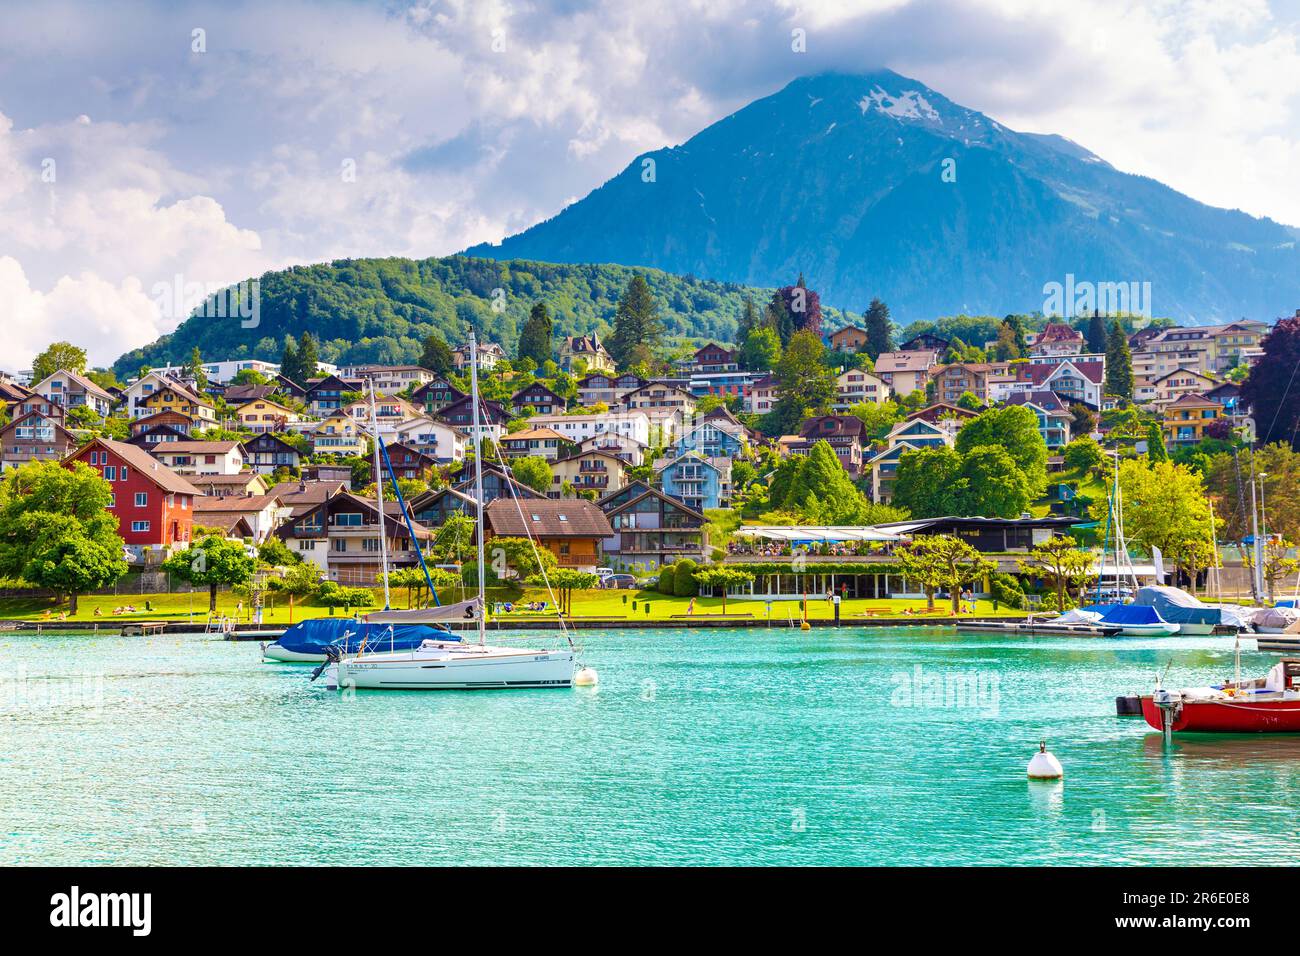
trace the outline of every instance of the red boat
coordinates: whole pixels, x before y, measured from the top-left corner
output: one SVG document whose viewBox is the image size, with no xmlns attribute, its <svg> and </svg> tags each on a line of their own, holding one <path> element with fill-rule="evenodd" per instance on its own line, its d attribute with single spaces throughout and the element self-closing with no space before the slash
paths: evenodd
<svg viewBox="0 0 1300 956">
<path fill-rule="evenodd" d="M 1226 682 L 1221 686 L 1185 689 L 1174 691 L 1157 688 L 1154 694 L 1140 697 L 1143 717 L 1151 727 L 1166 733 L 1300 733 L 1300 659 L 1283 659 L 1272 668 L 1266 677 L 1254 680 Z"/>
</svg>

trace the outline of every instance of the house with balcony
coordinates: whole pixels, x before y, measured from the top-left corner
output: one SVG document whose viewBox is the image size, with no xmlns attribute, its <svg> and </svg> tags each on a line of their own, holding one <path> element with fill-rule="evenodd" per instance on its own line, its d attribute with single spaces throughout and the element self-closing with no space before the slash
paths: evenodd
<svg viewBox="0 0 1300 956">
<path fill-rule="evenodd" d="M 860 369 L 849 368 L 839 373 L 836 379 L 836 397 L 832 407 L 835 411 L 846 411 L 855 404 L 882 404 L 890 398 L 891 392 L 889 386 L 880 378 L 871 372 Z"/>
<path fill-rule="evenodd" d="M 1082 333 L 1065 323 L 1049 322 L 1041 333 L 1031 336 L 1028 341 L 1030 355 L 1050 357 L 1078 355 L 1084 351 L 1085 339 Z"/>
<path fill-rule="evenodd" d="M 282 468 L 298 471 L 301 463 L 301 456 L 297 448 L 276 435 L 268 433 L 261 433 L 243 442 L 247 459 L 255 473 L 270 475 Z"/>
<path fill-rule="evenodd" d="M 527 414 L 554 414 L 563 413 L 567 406 L 567 402 L 544 384 L 536 382 L 516 392 L 511 398 L 510 407 L 515 416 L 521 416 Z"/>
<path fill-rule="evenodd" d="M 941 354 L 947 353 L 951 341 L 932 332 L 922 332 L 905 341 L 897 346 L 897 351 L 929 351 Z"/>
<path fill-rule="evenodd" d="M 1163 406 L 1161 426 L 1167 446 L 1173 447 L 1199 443 L 1205 436 L 1206 427 L 1223 417 L 1223 407 L 1217 402 L 1198 393 L 1185 393 Z"/>
<path fill-rule="evenodd" d="M 414 540 L 394 501 L 394 511 L 387 509 L 381 518 L 375 499 L 367 499 L 346 491 L 340 491 L 298 513 L 275 531 L 288 547 L 319 568 L 332 580 L 346 586 L 374 586 L 382 572 L 380 535 L 385 539 L 389 566 L 394 569 L 418 566 L 417 550 L 425 547 L 433 540 L 433 533 L 416 523 Z"/>
<path fill-rule="evenodd" d="M 156 372 L 150 372 L 125 387 L 124 396 L 127 414 L 133 420 L 143 419 L 166 412 L 182 415 L 189 419 L 195 428 L 203 429 L 217 424 L 216 408 L 207 397 L 200 394 L 190 385 L 172 376 Z"/>
<path fill-rule="evenodd" d="M 1048 390 L 1040 390 L 1031 392 L 1018 392 L 1008 398 L 1007 405 L 1021 405 L 1034 413 L 1038 421 L 1038 429 L 1050 452 L 1062 448 L 1071 441 L 1071 428 L 1073 417 L 1068 407 L 1055 392 Z"/>
<path fill-rule="evenodd" d="M 867 460 L 865 467 L 871 471 L 872 501 L 887 502 L 891 500 L 899 460 L 907 451 L 940 447 L 952 447 L 955 443 L 956 428 L 951 427 L 946 421 L 931 422 L 921 418 L 912 418 L 896 424 L 885 439 L 886 448 Z"/>
<path fill-rule="evenodd" d="M 577 382 L 578 402 L 585 407 L 591 407 L 601 402 L 610 408 L 621 405 L 626 396 L 648 384 L 646 380 L 629 373 L 619 374 L 596 372 L 587 375 Z M 556 411 L 563 411 L 562 406 Z"/>
<path fill-rule="evenodd" d="M 417 481 L 426 483 L 438 470 L 438 461 L 415 447 L 398 442 L 388 442 L 385 447 L 393 472 L 398 479 Z M 370 482 L 375 481 L 372 466 Z M 387 490 L 386 496 L 391 495 L 391 490 Z M 388 477 L 386 473 L 383 478 L 387 481 Z"/>
<path fill-rule="evenodd" d="M 934 369 L 932 374 L 935 385 L 935 397 L 940 402 L 956 404 L 965 393 L 972 393 L 981 404 L 987 404 L 992 400 L 990 394 L 990 381 L 1000 376 L 1005 378 L 1009 368 L 1009 363 L 955 363 Z"/>
<path fill-rule="evenodd" d="M 689 366 L 689 371 L 693 373 L 705 373 L 728 372 L 739 369 L 738 354 L 735 350 L 730 350 L 710 341 L 697 350 L 692 359 Z"/>
<path fill-rule="evenodd" d="M 541 498 L 523 502 L 522 506 L 514 501 L 499 499 L 486 504 L 484 519 L 487 555 L 492 555 L 491 539 L 498 537 L 530 537 L 539 547 L 552 551 L 559 567 L 590 571 L 603 564 L 602 542 L 611 536 L 612 530 L 605 515 L 597 505 L 585 499 L 556 500 Z"/>
<path fill-rule="evenodd" d="M 434 372 L 417 365 L 385 365 L 369 364 L 344 367 L 339 370 L 340 377 L 351 380 L 355 379 L 367 384 L 373 382 L 376 391 L 385 394 L 396 394 L 428 384 L 438 377 Z"/>
<path fill-rule="evenodd" d="M 573 374 L 579 368 L 587 372 L 603 372 L 612 373 L 617 369 L 613 358 L 594 333 L 588 336 L 563 337 L 560 341 L 558 350 L 559 366 L 563 371 Z"/>
<path fill-rule="evenodd" d="M 209 498 L 252 496 L 268 495 L 272 486 L 264 475 L 255 471 L 248 471 L 233 475 L 205 475 L 189 476 L 190 482 L 205 496 Z"/>
<path fill-rule="evenodd" d="M 151 455 L 179 474 L 188 475 L 212 474 L 233 475 L 241 473 L 248 463 L 242 442 L 232 440 L 216 441 L 202 441 L 188 440 L 182 441 L 158 443 L 148 450 Z"/>
<path fill-rule="evenodd" d="M 132 420 L 130 424 L 131 440 L 154 431 L 159 429 L 158 436 L 142 444 L 146 446 L 162 440 L 178 440 L 164 436 L 175 435 L 182 439 L 188 438 L 195 429 L 195 421 L 183 413 L 172 411 L 163 411 Z"/>
<path fill-rule="evenodd" d="M 412 405 L 400 397 L 376 395 L 373 404 L 373 419 L 378 429 L 379 434 L 387 440 L 392 438 L 398 427 L 404 423 L 422 417 Z M 368 429 L 372 420 L 372 404 L 369 397 L 349 403 L 340 410 L 349 415 L 361 426 Z"/>
<path fill-rule="evenodd" d="M 489 371 L 507 357 L 501 346 L 495 343 L 480 341 L 477 346 L 477 364 L 480 371 Z M 470 366 L 470 345 L 462 344 L 452 350 L 453 367 L 459 373 L 468 373 Z"/>
<path fill-rule="evenodd" d="M 690 393 L 697 399 L 707 396 L 713 396 L 726 399 L 734 398 L 740 400 L 742 406 L 748 404 L 750 394 L 755 384 L 762 379 L 769 377 L 767 373 L 741 370 L 692 373 L 689 382 Z"/>
<path fill-rule="evenodd" d="M 259 433 L 282 431 L 291 424 L 297 424 L 300 420 L 298 414 L 289 408 L 267 399 L 256 399 L 239 406 L 233 413 L 236 429 Z"/>
<path fill-rule="evenodd" d="M 509 411 L 499 401 L 479 399 L 479 422 L 482 436 L 497 443 L 506 432 L 506 427 L 511 418 Z M 473 424 L 473 406 L 468 396 L 444 407 L 437 415 L 437 420 L 444 422 L 472 441 L 471 433 Z"/>
<path fill-rule="evenodd" d="M 410 402 L 415 406 L 422 409 L 426 415 L 434 416 L 447 406 L 467 398 L 465 393 L 457 389 L 444 377 L 438 376 L 420 386 L 411 393 Z"/>
<path fill-rule="evenodd" d="M 745 398 L 744 410 L 752 414 L 763 415 L 770 413 L 775 407 L 780 397 L 780 383 L 775 377 L 769 374 L 754 380 L 748 393 Z"/>
<path fill-rule="evenodd" d="M 724 508 L 729 505 L 731 492 L 731 475 L 733 459 L 729 457 L 707 457 L 701 452 L 692 450 L 655 462 L 654 469 L 656 478 L 664 494 L 681 502 L 694 511 L 701 512 L 711 508 Z"/>
<path fill-rule="evenodd" d="M 718 457 L 733 458 L 745 457 L 748 453 L 748 437 L 744 426 L 735 419 L 718 417 L 704 419 L 678 437 L 671 447 L 671 455 L 678 456 L 691 452 L 697 452 L 708 458 Z"/>
<path fill-rule="evenodd" d="M 540 427 L 507 434 L 498 443 L 502 452 L 507 458 L 538 457 L 551 461 L 570 455 L 577 445 L 549 427 Z"/>
<path fill-rule="evenodd" d="M 940 353 L 934 350 L 901 348 L 897 351 L 881 353 L 874 365 L 874 373 L 896 396 L 903 397 L 918 389 L 924 390 L 930 380 L 932 370 L 937 366 Z"/>
<path fill-rule="evenodd" d="M 329 416 L 347 404 L 347 400 L 362 391 L 365 384 L 357 380 L 345 380 L 337 375 L 332 374 L 310 380 L 306 385 L 304 401 L 312 415 L 319 417 Z"/>
<path fill-rule="evenodd" d="M 693 413 L 696 407 L 696 400 L 691 394 L 688 388 L 670 383 L 651 381 L 624 395 L 621 402 L 623 408 L 630 411 L 643 411 L 649 414 L 658 409 L 678 410 L 686 417 Z"/>
<path fill-rule="evenodd" d="M 630 466 L 638 466 L 644 463 L 648 446 L 630 437 L 611 433 L 604 433 L 586 438 L 577 445 L 577 452 L 598 452 L 618 457 Z"/>
<path fill-rule="evenodd" d="M 236 496 L 202 497 L 196 499 L 194 511 L 194 523 L 197 528 L 216 529 L 229 538 L 250 539 L 255 543 L 264 542 L 281 522 L 289 517 L 290 511 L 274 494 Z"/>
<path fill-rule="evenodd" d="M 1168 405 L 1184 395 L 1192 394 L 1204 397 L 1204 393 L 1220 384 L 1219 380 L 1207 374 L 1188 369 L 1178 369 L 1158 377 L 1151 383 L 1154 391 L 1154 396 L 1151 401 L 1161 407 Z"/>
<path fill-rule="evenodd" d="M 807 454 L 818 441 L 826 441 L 835 452 L 841 464 L 850 477 L 856 478 L 862 473 L 865 450 L 870 441 L 864 424 L 857 416 L 834 415 L 823 415 L 806 420 L 800 427 L 800 441 L 789 446 L 790 454 Z"/>
<path fill-rule="evenodd" d="M 867 330 L 851 324 L 843 327 L 830 334 L 827 338 L 827 345 L 833 351 L 845 353 L 856 353 L 866 346 L 868 339 Z"/>
<path fill-rule="evenodd" d="M 312 442 L 312 454 L 329 454 L 343 456 L 365 455 L 368 448 L 366 436 L 359 425 L 351 416 L 340 410 L 336 411 L 316 424 L 308 434 Z"/>
<path fill-rule="evenodd" d="M 1082 403 L 1095 410 L 1103 408 L 1103 389 L 1105 377 L 1104 357 L 1092 356 L 1062 357 L 1045 357 L 1014 365 L 1017 380 L 1011 385 L 1009 393 L 1049 390 L 1057 393 L 1066 404 Z"/>
<path fill-rule="evenodd" d="M 587 451 L 554 460 L 551 464 L 552 484 L 547 496 L 554 499 L 563 497 L 566 484 L 571 485 L 577 494 L 592 493 L 598 498 L 623 487 L 627 482 L 628 463 L 617 456 L 598 451 Z"/>
<path fill-rule="evenodd" d="M 609 521 L 613 534 L 603 542 L 603 552 L 611 567 L 644 573 L 655 573 L 660 567 L 687 557 L 703 561 L 707 542 L 704 530 L 705 519 L 702 513 L 640 481 L 636 481 L 600 499 L 598 505 Z"/>
<path fill-rule="evenodd" d="M 643 411 L 613 411 L 605 414 L 539 415 L 529 419 L 530 428 L 544 427 L 555 431 L 576 444 L 595 435 L 606 434 L 620 435 L 632 438 L 643 444 L 650 444 L 650 419 Z"/>
<path fill-rule="evenodd" d="M 102 418 L 108 416 L 114 404 L 114 397 L 83 374 L 60 369 L 32 386 L 32 391 L 46 400 L 59 404 L 67 412 L 82 406 L 87 407 Z"/>
<path fill-rule="evenodd" d="M 463 460 L 470 440 L 450 424 L 422 416 L 418 416 L 394 426 L 388 438 L 415 449 L 444 465 Z"/>
<path fill-rule="evenodd" d="M 0 429 L 0 471 L 6 471 L 34 461 L 60 461 L 69 455 L 80 443 L 64 426 L 64 408 L 54 402 L 35 395 L 15 404 L 12 419 Z"/>
</svg>

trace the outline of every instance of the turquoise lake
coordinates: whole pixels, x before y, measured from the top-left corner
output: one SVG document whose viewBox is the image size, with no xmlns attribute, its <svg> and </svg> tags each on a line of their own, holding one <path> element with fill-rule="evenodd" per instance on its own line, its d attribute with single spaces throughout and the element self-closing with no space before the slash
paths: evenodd
<svg viewBox="0 0 1300 956">
<path fill-rule="evenodd" d="M 585 660 L 601 672 L 597 690 L 341 694 L 307 682 L 311 667 L 262 663 L 257 645 L 189 636 L 158 638 L 0 635 L 0 864 L 396 864 L 427 865 L 1184 864 L 1285 864 L 1298 844 L 1294 819 L 1300 785 L 1300 738 L 1178 738 L 1168 750 L 1140 718 L 1116 718 L 1114 695 L 1148 688 L 1168 664 L 1170 686 L 1203 684 L 1232 675 L 1232 638 L 1117 639 L 970 637 L 942 628 L 612 631 L 585 636 Z M 1065 766 L 1063 783 L 1030 783 L 1024 769 L 1042 736 Z M 1243 672 L 1261 675 L 1277 658 L 1243 652 Z M 553 645 L 556 634 L 509 640 Z"/>
</svg>

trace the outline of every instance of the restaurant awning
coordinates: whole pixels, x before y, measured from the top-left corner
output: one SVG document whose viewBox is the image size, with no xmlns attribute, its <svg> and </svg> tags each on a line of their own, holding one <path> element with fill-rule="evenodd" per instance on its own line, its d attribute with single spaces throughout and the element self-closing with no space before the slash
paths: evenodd
<svg viewBox="0 0 1300 956">
<path fill-rule="evenodd" d="M 903 541 L 905 536 L 892 532 L 880 530 L 870 526 L 742 526 L 734 533 L 738 536 L 790 543 L 890 542 Z"/>
</svg>

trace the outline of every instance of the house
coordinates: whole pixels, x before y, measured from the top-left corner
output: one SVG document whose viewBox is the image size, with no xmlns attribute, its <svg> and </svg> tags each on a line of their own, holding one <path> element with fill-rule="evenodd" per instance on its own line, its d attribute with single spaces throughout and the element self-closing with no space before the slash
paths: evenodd
<svg viewBox="0 0 1300 956">
<path fill-rule="evenodd" d="M 1161 427 L 1167 444 L 1173 446 L 1199 443 L 1204 437 L 1207 426 L 1223 417 L 1223 407 L 1217 402 L 1201 394 L 1188 391 L 1163 406 Z"/>
<path fill-rule="evenodd" d="M 250 470 L 234 475 L 204 475 L 188 476 L 188 480 L 206 497 L 212 498 L 266 495 L 270 490 L 270 485 L 262 474 Z"/>
<path fill-rule="evenodd" d="M 379 365 L 374 364 L 342 367 L 339 373 L 343 379 L 356 379 L 368 385 L 372 382 L 376 391 L 385 394 L 394 394 L 420 387 L 432 382 L 438 377 L 434 372 L 417 365 Z"/>
<path fill-rule="evenodd" d="M 807 454 L 817 441 L 825 440 L 834 451 L 848 474 L 855 479 L 861 474 L 863 467 L 864 451 L 869 442 L 865 424 L 857 416 L 845 415 L 822 415 L 806 420 L 800 427 L 801 444 L 789 449 L 795 454 Z"/>
<path fill-rule="evenodd" d="M 471 458 L 458 476 L 459 481 L 451 487 L 424 493 L 413 498 L 409 503 L 413 519 L 431 528 L 441 527 L 450 515 L 461 514 L 476 517 L 477 511 L 474 471 L 475 461 Z M 499 466 L 489 462 L 483 467 L 482 498 L 487 503 L 500 498 L 510 502 L 544 499 L 545 495 L 507 475 Z"/>
<path fill-rule="evenodd" d="M 243 471 L 248 462 L 241 442 L 232 440 L 218 441 L 187 441 L 161 442 L 148 449 L 151 455 L 180 474 L 210 474 L 235 475 Z"/>
<path fill-rule="evenodd" d="M 955 363 L 937 368 L 931 373 L 935 384 L 935 398 L 941 402 L 955 404 L 965 393 L 972 393 L 983 405 L 990 402 L 989 381 L 994 376 L 1007 371 L 1010 363 Z"/>
<path fill-rule="evenodd" d="M 584 371 L 612 373 L 616 371 L 616 365 L 611 355 L 595 334 L 588 336 L 563 337 L 559 344 L 559 366 L 564 372 L 575 373 L 579 365 Z"/>
<path fill-rule="evenodd" d="M 510 459 L 530 456 L 541 457 L 549 461 L 568 456 L 577 445 L 550 427 L 528 429 L 508 434 L 501 438 L 498 444 L 503 454 Z"/>
<path fill-rule="evenodd" d="M 638 466 L 643 464 L 648 446 L 630 437 L 611 433 L 602 433 L 585 439 L 576 446 L 580 452 L 600 452 L 620 458 L 630 466 Z"/>
<path fill-rule="evenodd" d="M 32 391 L 49 401 L 59 404 L 67 411 L 83 406 L 88 407 L 102 418 L 108 416 L 114 404 L 114 399 L 107 391 L 82 374 L 66 370 L 59 370 L 32 386 Z"/>
<path fill-rule="evenodd" d="M 439 412 L 445 407 L 466 398 L 466 394 L 455 388 L 444 377 L 436 377 L 430 381 L 416 388 L 411 394 L 410 400 L 412 404 L 423 409 L 426 414 L 432 416 Z"/>
<path fill-rule="evenodd" d="M 708 457 L 698 451 L 691 450 L 656 462 L 654 466 L 656 477 L 664 494 L 680 501 L 694 511 L 702 513 L 706 509 L 727 507 L 730 501 L 732 461 L 730 457 Z"/>
<path fill-rule="evenodd" d="M 245 452 L 249 463 L 255 472 L 269 475 L 282 468 L 286 468 L 296 471 L 301 464 L 301 455 L 297 448 L 280 437 L 267 433 L 262 433 L 244 441 Z"/>
<path fill-rule="evenodd" d="M 622 407 L 630 411 L 644 411 L 648 414 L 655 409 L 663 409 L 680 410 L 685 416 L 690 414 L 696 409 L 696 400 L 691 394 L 688 388 L 669 383 L 650 381 L 623 395 L 621 401 Z"/>
<path fill-rule="evenodd" d="M 754 380 L 745 398 L 744 410 L 753 414 L 762 415 L 770 413 L 775 407 L 780 397 L 780 383 L 776 378 L 770 375 L 766 375 Z"/>
<path fill-rule="evenodd" d="M 349 403 L 339 410 L 352 417 L 363 428 L 370 428 L 372 417 L 380 435 L 390 439 L 401 424 L 421 417 L 420 413 L 411 405 L 403 399 L 393 396 L 375 396 L 373 403 L 369 397 Z"/>
<path fill-rule="evenodd" d="M 292 409 L 266 399 L 257 399 L 242 405 L 233 412 L 236 429 L 260 433 L 284 430 L 287 425 L 300 421 L 299 416 Z"/>
<path fill-rule="evenodd" d="M 340 410 L 336 410 L 313 428 L 309 434 L 312 442 L 312 450 L 314 454 L 330 454 L 346 456 L 366 454 L 368 444 L 362 428 L 351 416 Z"/>
<path fill-rule="evenodd" d="M 896 396 L 903 397 L 919 389 L 924 390 L 930 379 L 931 371 L 938 363 L 939 351 L 917 348 L 910 349 L 904 348 L 897 351 L 881 353 L 874 365 L 876 375 Z"/>
<path fill-rule="evenodd" d="M 854 405 L 863 403 L 882 404 L 889 399 L 891 393 L 890 388 L 883 380 L 874 374 L 861 369 L 850 368 L 840 372 L 836 379 L 836 398 L 833 406 L 834 410 L 843 411 Z"/>
<path fill-rule="evenodd" d="M 534 414 L 548 414 L 563 413 L 568 403 L 547 386 L 537 381 L 531 385 L 521 389 L 512 396 L 510 402 L 511 409 L 516 416 L 521 416 L 530 411 Z"/>
<path fill-rule="evenodd" d="M 15 407 L 12 419 L 0 429 L 0 471 L 6 471 L 34 461 L 60 461 L 75 449 L 80 442 L 64 426 L 64 408 L 52 401 L 34 396 L 18 403 Z"/>
<path fill-rule="evenodd" d="M 620 405 L 626 396 L 648 384 L 644 379 L 630 373 L 616 374 L 598 372 L 587 375 L 577 382 L 578 403 L 587 408 L 603 402 L 608 408 Z"/>
<path fill-rule="evenodd" d="M 510 420 L 510 414 L 500 402 L 480 399 L 479 406 L 479 423 L 482 435 L 496 442 L 505 434 L 506 426 Z M 470 436 L 473 424 L 473 409 L 471 400 L 468 396 L 444 407 L 438 414 L 437 419 L 447 424 L 465 436 Z"/>
<path fill-rule="evenodd" d="M 225 536 L 233 538 L 248 538 L 257 543 L 264 542 L 281 522 L 289 517 L 290 511 L 274 494 L 203 497 L 196 499 L 194 510 L 194 525 L 199 528 L 220 530 Z"/>
<path fill-rule="evenodd" d="M 847 353 L 860 351 L 868 343 L 868 336 L 866 330 L 854 325 L 847 325 L 830 334 L 827 340 L 829 348 L 833 351 Z"/>
<path fill-rule="evenodd" d="M 956 429 L 944 422 L 929 422 L 922 418 L 911 418 L 895 424 L 885 439 L 886 448 L 867 460 L 865 467 L 871 470 L 872 500 L 878 502 L 886 502 L 892 499 L 893 485 L 900 457 L 908 451 L 955 445 Z"/>
<path fill-rule="evenodd" d="M 1151 383 L 1154 393 L 1153 402 L 1162 406 L 1173 402 L 1183 395 L 1194 394 L 1204 397 L 1203 393 L 1219 384 L 1219 380 L 1209 375 L 1187 369 L 1179 369 L 1158 377 Z"/>
<path fill-rule="evenodd" d="M 278 483 L 269 489 L 268 493 L 278 498 L 284 506 L 290 509 L 290 517 L 296 517 L 307 512 L 329 498 L 349 490 L 348 483 L 337 480 L 323 480 L 302 479 L 294 481 L 287 481 Z M 211 479 L 199 479 L 206 482 Z"/>
<path fill-rule="evenodd" d="M 721 418 L 705 418 L 676 439 L 671 448 L 671 455 L 679 456 L 692 451 L 708 457 L 742 458 L 748 455 L 748 437 L 743 425 L 733 419 Z"/>
<path fill-rule="evenodd" d="M 575 494 L 592 493 L 599 497 L 623 487 L 627 482 L 628 463 L 616 456 L 597 451 L 586 451 L 551 461 L 552 485 L 547 497 L 559 498 L 564 496 L 569 485 Z"/>
<path fill-rule="evenodd" d="M 951 341 L 936 334 L 928 332 L 924 332 L 914 336 L 898 346 L 898 351 L 928 351 L 942 354 L 947 352 Z"/>
<path fill-rule="evenodd" d="M 477 365 L 480 371 L 487 371 L 495 368 L 498 363 L 506 358 L 505 353 L 501 346 L 490 342 L 479 342 L 477 346 Z M 452 356 L 453 366 L 457 372 L 467 372 L 470 366 L 470 347 L 467 343 L 452 349 Z"/>
<path fill-rule="evenodd" d="M 342 490 L 303 510 L 294 509 L 291 519 L 277 529 L 276 533 L 288 546 L 340 584 L 372 586 L 378 582 L 382 571 L 380 537 L 384 537 L 389 567 L 395 569 L 418 566 L 417 551 L 433 540 L 433 533 L 418 524 L 414 526 L 414 539 L 398 508 L 391 512 L 386 507 L 381 517 L 376 501 Z"/>
<path fill-rule="evenodd" d="M 81 462 L 95 468 L 113 489 L 108 510 L 118 519 L 120 535 L 128 548 L 139 558 L 145 549 L 168 551 L 176 545 L 187 546 L 191 539 L 194 501 L 201 493 L 185 478 L 164 465 L 144 450 L 133 445 L 104 438 L 95 438 L 66 458 L 64 463 Z"/>
<path fill-rule="evenodd" d="M 279 390 L 277 384 L 245 384 L 225 386 L 220 393 L 228 405 L 237 407 L 250 402 L 269 398 Z M 209 382 L 208 394 L 214 394 L 213 384 Z"/>
<path fill-rule="evenodd" d="M 1045 389 L 1056 392 L 1067 403 L 1083 403 L 1094 409 L 1101 409 L 1105 369 L 1104 360 L 1098 357 L 1084 356 L 1069 358 L 1057 358 L 1051 357 L 1015 364 L 1016 380 L 1011 387 L 1012 392 L 1021 391 L 1030 392 Z"/>
<path fill-rule="evenodd" d="M 7 406 L 11 406 L 28 398 L 35 394 L 31 389 L 6 377 L 7 373 L 0 373 L 0 402 Z"/>
<path fill-rule="evenodd" d="M 327 375 L 321 378 L 311 380 L 307 383 L 306 392 L 303 400 L 312 414 L 319 417 L 328 416 L 348 403 L 344 400 L 362 391 L 363 383 L 356 381 L 346 381 L 336 375 Z"/>
<path fill-rule="evenodd" d="M 412 480 L 426 483 L 438 470 L 439 461 L 416 448 L 399 442 L 389 442 L 385 446 L 389 462 L 396 477 L 401 480 Z M 374 481 L 373 466 L 369 480 Z"/>
<path fill-rule="evenodd" d="M 612 529 L 603 511 L 595 504 L 584 499 L 555 500 L 535 499 L 524 502 L 522 509 L 513 501 L 498 499 L 487 504 L 484 510 L 485 533 L 490 538 L 485 548 L 490 556 L 492 552 L 491 537 L 526 537 L 555 554 L 559 567 L 591 570 L 602 564 L 601 543 L 612 535 Z"/>
<path fill-rule="evenodd" d="M 133 430 L 132 436 L 126 441 L 148 451 L 160 443 L 182 441 L 189 441 L 192 437 L 188 431 L 183 431 L 170 425 L 158 424 L 139 431 Z"/>
<path fill-rule="evenodd" d="M 196 428 L 204 428 L 217 424 L 217 417 L 213 403 L 176 377 L 150 371 L 125 388 L 125 398 L 128 417 L 136 420 L 165 412 L 176 413 L 190 419 Z"/>
<path fill-rule="evenodd" d="M 1007 404 L 1023 406 L 1033 412 L 1038 420 L 1038 429 L 1050 451 L 1062 448 L 1071 441 L 1071 429 L 1073 417 L 1068 407 L 1055 392 L 1045 389 L 1031 392 L 1018 392 L 1008 398 Z"/>
<path fill-rule="evenodd" d="M 421 416 L 401 423 L 392 429 L 391 439 L 397 441 L 414 449 L 442 464 L 450 464 L 464 459 L 468 443 L 467 437 L 448 423 Z"/>
<path fill-rule="evenodd" d="M 203 363 L 201 367 L 208 381 L 221 384 L 228 383 L 236 377 L 240 372 L 248 370 L 254 371 L 268 378 L 272 378 L 279 374 L 280 368 L 279 364 L 257 359 L 241 359 L 239 360 L 226 360 Z M 186 372 L 185 366 L 171 365 L 150 369 L 149 372 L 172 377 L 178 377 Z"/>
<path fill-rule="evenodd" d="M 1222 415 L 1232 419 L 1235 424 L 1239 423 L 1241 419 L 1249 415 L 1249 409 L 1245 408 L 1241 400 L 1241 386 L 1233 382 L 1223 382 L 1201 393 L 1207 398 L 1219 404 L 1222 409 Z"/>
<path fill-rule="evenodd" d="M 695 373 L 710 373 L 734 371 L 739 368 L 736 351 L 726 349 L 711 341 L 697 350 L 690 365 L 690 372 Z"/>
<path fill-rule="evenodd" d="M 173 411 L 163 411 L 130 420 L 130 433 L 133 438 L 144 434 L 155 428 L 163 428 L 187 438 L 193 431 L 195 426 L 194 419 L 182 413 Z"/>
<path fill-rule="evenodd" d="M 1029 337 L 1028 341 L 1030 356 L 1061 356 L 1078 355 L 1084 351 L 1085 336 L 1066 323 L 1049 322 L 1041 333 Z"/>
<path fill-rule="evenodd" d="M 697 398 L 708 396 L 739 399 L 743 405 L 747 403 L 749 394 L 756 382 L 768 377 L 767 373 L 751 371 L 736 370 L 730 371 L 692 374 L 689 381 L 691 394 Z"/>
<path fill-rule="evenodd" d="M 644 444 L 650 444 L 650 425 L 648 416 L 642 411 L 629 412 L 612 412 L 604 414 L 560 415 L 539 415 L 529 419 L 529 425 L 534 428 L 544 427 L 555 431 L 576 444 L 595 435 L 608 433 L 630 437 Z"/>
<path fill-rule="evenodd" d="M 934 424 L 942 422 L 956 420 L 958 428 L 963 421 L 978 417 L 978 412 L 953 404 L 941 402 L 936 402 L 905 416 L 906 420 L 918 419 Z"/>
<path fill-rule="evenodd" d="M 609 521 L 613 534 L 603 542 L 602 551 L 612 567 L 650 573 L 686 557 L 703 560 L 706 543 L 704 514 L 641 481 L 636 481 L 601 498 L 597 504 Z"/>
</svg>

